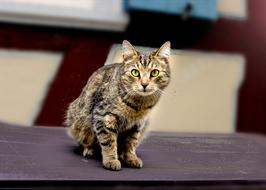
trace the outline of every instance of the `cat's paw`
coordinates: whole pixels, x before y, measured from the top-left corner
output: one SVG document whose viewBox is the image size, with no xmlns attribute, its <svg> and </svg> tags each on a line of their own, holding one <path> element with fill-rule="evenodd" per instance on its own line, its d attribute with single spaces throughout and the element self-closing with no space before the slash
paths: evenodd
<svg viewBox="0 0 266 190">
<path fill-rule="evenodd" d="M 104 168 L 111 170 L 117 171 L 121 170 L 121 164 L 119 160 L 107 160 L 109 161 L 104 161 L 103 164 Z"/>
<path fill-rule="evenodd" d="M 142 168 L 143 166 L 143 161 L 135 155 L 134 154 L 130 154 L 124 157 L 125 158 L 124 161 L 128 166 L 135 168 Z"/>
<path fill-rule="evenodd" d="M 93 149 L 85 147 L 84 146 L 83 155 L 85 157 L 89 157 L 93 156 Z"/>
</svg>

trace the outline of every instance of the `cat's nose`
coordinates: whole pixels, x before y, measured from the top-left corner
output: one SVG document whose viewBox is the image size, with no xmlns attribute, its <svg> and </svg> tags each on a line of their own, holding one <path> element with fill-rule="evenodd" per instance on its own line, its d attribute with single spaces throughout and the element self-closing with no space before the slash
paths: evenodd
<svg viewBox="0 0 266 190">
<path fill-rule="evenodd" d="M 148 85 L 148 83 L 142 83 L 142 85 L 144 89 L 145 90 Z"/>
</svg>

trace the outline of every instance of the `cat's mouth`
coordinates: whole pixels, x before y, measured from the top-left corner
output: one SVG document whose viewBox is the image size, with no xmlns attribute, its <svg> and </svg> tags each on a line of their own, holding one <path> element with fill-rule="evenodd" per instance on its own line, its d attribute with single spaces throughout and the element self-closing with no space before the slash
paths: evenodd
<svg viewBox="0 0 266 190">
<path fill-rule="evenodd" d="M 143 90 L 139 90 L 137 93 L 142 96 L 149 96 L 154 94 L 156 92 L 153 90 L 149 90 L 145 89 L 147 90 L 144 89 Z"/>
</svg>

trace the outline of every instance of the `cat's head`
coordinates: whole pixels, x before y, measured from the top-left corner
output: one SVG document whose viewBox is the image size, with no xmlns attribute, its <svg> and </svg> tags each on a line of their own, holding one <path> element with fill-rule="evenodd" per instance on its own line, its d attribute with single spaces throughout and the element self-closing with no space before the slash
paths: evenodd
<svg viewBox="0 0 266 190">
<path fill-rule="evenodd" d="M 122 46 L 123 66 L 121 74 L 121 81 L 126 89 L 129 93 L 144 96 L 153 95 L 151 94 L 159 93 L 169 84 L 170 78 L 170 69 L 169 65 L 170 51 L 170 42 L 168 41 L 163 44 L 158 50 L 149 53 L 145 52 L 141 52 L 134 48 L 128 41 L 124 40 Z"/>
</svg>

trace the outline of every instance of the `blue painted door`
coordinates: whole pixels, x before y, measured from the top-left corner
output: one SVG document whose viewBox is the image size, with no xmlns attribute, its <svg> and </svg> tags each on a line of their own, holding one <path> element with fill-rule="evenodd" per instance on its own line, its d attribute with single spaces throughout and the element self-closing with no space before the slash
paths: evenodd
<svg viewBox="0 0 266 190">
<path fill-rule="evenodd" d="M 187 16 L 213 20 L 217 19 L 217 7 L 216 0 L 124 0 L 126 10 L 138 10 L 154 12 L 158 12 L 170 14 L 174 14 L 181 15 L 188 14 Z"/>
</svg>

